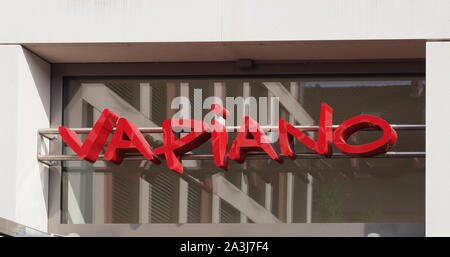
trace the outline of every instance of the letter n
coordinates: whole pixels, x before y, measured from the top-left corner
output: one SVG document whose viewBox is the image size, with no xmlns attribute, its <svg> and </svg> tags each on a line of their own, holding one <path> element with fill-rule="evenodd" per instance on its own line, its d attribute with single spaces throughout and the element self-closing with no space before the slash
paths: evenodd
<svg viewBox="0 0 450 257">
<path fill-rule="evenodd" d="M 293 126 L 283 119 L 279 119 L 279 139 L 281 152 L 292 159 L 296 159 L 296 156 L 293 150 L 293 137 L 297 138 L 300 141 L 308 147 L 318 153 L 327 157 L 330 157 L 332 153 L 333 131 L 332 130 L 332 114 L 333 110 L 330 106 L 325 103 L 322 103 L 321 110 L 321 114 L 319 127 L 318 134 L 318 138 L 317 142 L 309 137 L 304 133 Z"/>
</svg>

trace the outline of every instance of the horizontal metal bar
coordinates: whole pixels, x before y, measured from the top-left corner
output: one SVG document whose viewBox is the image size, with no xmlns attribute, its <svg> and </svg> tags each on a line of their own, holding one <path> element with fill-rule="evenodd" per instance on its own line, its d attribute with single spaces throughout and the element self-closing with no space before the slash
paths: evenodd
<svg viewBox="0 0 450 257">
<path fill-rule="evenodd" d="M 46 134 L 40 134 L 41 136 L 48 139 L 49 140 L 53 140 L 57 139 L 57 136 L 49 136 Z"/>
<path fill-rule="evenodd" d="M 50 161 L 40 160 L 40 158 L 38 155 L 38 161 L 48 166 L 53 166 L 57 164 L 55 162 L 57 161 Z"/>
<path fill-rule="evenodd" d="M 425 152 L 387 152 L 387 153 L 374 156 L 369 158 L 414 158 L 412 157 L 421 158 L 425 158 Z M 79 156 L 75 155 L 46 155 L 44 156 L 38 156 L 38 160 L 42 162 L 55 161 L 79 161 L 83 160 Z M 180 159 L 187 160 L 213 160 L 213 154 L 184 154 Z M 313 153 L 297 153 L 296 156 L 299 159 L 329 159 L 321 155 Z M 260 152 L 262 153 L 248 153 L 246 159 L 268 159 L 270 158 L 266 153 Z M 143 155 L 135 154 L 127 154 L 124 158 L 124 160 L 144 160 L 146 159 Z M 334 159 L 357 158 L 365 158 L 363 157 L 355 157 L 347 155 L 343 153 L 335 153 L 329 158 Z M 100 155 L 98 160 L 105 160 L 104 155 Z M 290 157 L 280 154 L 281 157 L 286 159 Z"/>
<path fill-rule="evenodd" d="M 425 124 L 394 124 L 390 126 L 397 130 L 425 130 L 426 126 Z M 138 129 L 143 133 L 162 133 L 162 127 L 144 127 Z M 44 129 L 39 129 L 39 134 L 44 135 L 55 134 L 59 134 L 58 128 L 46 128 Z M 320 126 L 293 126 L 302 131 L 317 131 Z M 88 134 L 93 128 L 72 128 L 71 130 L 76 133 L 83 134 Z M 261 129 L 267 132 L 274 131 L 278 131 L 278 126 L 261 126 Z M 228 126 L 227 129 L 228 132 L 235 132 L 239 131 L 240 126 Z M 332 125 L 333 129 L 339 128 L 339 125 Z M 375 130 L 373 129 L 367 129 L 370 130 Z"/>
</svg>

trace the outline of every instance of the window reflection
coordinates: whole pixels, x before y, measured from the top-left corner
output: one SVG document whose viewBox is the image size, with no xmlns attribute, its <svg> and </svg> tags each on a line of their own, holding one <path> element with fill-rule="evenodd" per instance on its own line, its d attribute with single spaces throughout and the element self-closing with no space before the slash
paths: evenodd
<svg viewBox="0 0 450 257">
<path fill-rule="evenodd" d="M 230 170 L 225 172 L 215 166 L 213 161 L 183 160 L 185 175 L 181 176 L 167 168 L 166 164 L 156 165 L 146 161 L 126 160 L 119 166 L 103 161 L 92 164 L 87 162 L 63 162 L 62 223 L 263 223 L 286 222 L 298 223 L 311 222 L 424 222 L 425 200 L 424 158 L 385 159 L 361 159 L 310 159 L 288 160 L 282 165 L 270 160 L 247 160 L 243 165 L 230 161 Z M 361 114 L 368 114 L 380 117 L 392 124 L 425 124 L 425 81 L 421 77 L 375 78 L 279 78 L 227 79 L 219 78 L 178 80 L 164 79 L 70 79 L 64 87 L 64 125 L 68 127 L 92 127 L 103 109 L 108 108 L 142 127 L 159 127 L 164 120 L 173 116 L 179 110 L 171 109 L 171 101 L 178 96 L 185 96 L 194 104 L 194 89 L 202 89 L 202 97 L 217 96 L 225 101 L 226 97 L 250 96 L 259 97 L 276 96 L 281 98 L 277 116 L 297 125 L 318 125 L 321 103 L 325 102 L 334 108 L 333 124 L 339 124 L 351 117 Z M 424 131 L 399 131 L 399 140 L 393 151 L 425 151 Z M 355 145 L 371 141 L 380 136 L 377 132 L 362 131 L 355 134 L 348 140 Z M 145 134 L 152 147 L 156 148 L 162 144 L 162 134 Z M 209 142 L 192 151 L 196 153 L 212 153 L 212 148 Z M 312 152 L 297 141 L 295 146 L 296 152 Z M 64 148 L 65 154 L 74 154 L 65 144 Z M 236 135 L 230 134 L 229 147 Z M 205 116 L 210 110 L 204 109 L 201 114 Z M 274 149 L 279 150 L 279 144 L 274 142 Z M 190 114 L 192 119 L 196 115 L 192 109 Z"/>
</svg>

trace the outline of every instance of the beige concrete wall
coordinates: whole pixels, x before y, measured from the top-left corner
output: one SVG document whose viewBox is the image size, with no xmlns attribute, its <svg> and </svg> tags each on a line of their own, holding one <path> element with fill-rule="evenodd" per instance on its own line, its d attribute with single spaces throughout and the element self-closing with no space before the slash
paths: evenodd
<svg viewBox="0 0 450 257">
<path fill-rule="evenodd" d="M 426 93 L 426 192 L 426 236 L 450 236 L 450 165 L 449 161 L 450 151 L 450 100 L 450 42 L 428 42 L 426 50 L 426 82 L 427 86 Z"/>
<path fill-rule="evenodd" d="M 0 144 L 0 190 L 0 217 L 43 231 L 47 231 L 47 202 L 48 180 L 48 169 L 37 161 L 37 155 L 39 143 L 37 129 L 43 127 L 49 127 L 50 111 L 50 65 L 30 52 L 17 45 L 0 46 L 0 86 L 1 90 L 0 99 L 0 133 L 1 137 Z"/>
<path fill-rule="evenodd" d="M 321 40 L 404 39 L 441 39 L 450 37 L 450 21 L 448 17 L 450 1 L 444 0 L 354 0 L 338 1 L 318 0 L 314 1 L 304 0 L 196 0 L 192 1 L 176 0 L 161 1 L 157 0 L 45 0 L 37 1 L 15 0 L 0 3 L 0 43 L 90 43 L 113 42 L 117 43 L 130 42 L 219 42 L 242 41 L 298 41 Z"/>
</svg>

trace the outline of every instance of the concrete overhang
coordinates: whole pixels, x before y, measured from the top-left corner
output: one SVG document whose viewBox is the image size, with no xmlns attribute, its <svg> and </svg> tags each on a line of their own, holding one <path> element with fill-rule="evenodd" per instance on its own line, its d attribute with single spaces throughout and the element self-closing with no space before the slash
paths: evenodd
<svg viewBox="0 0 450 257">
<path fill-rule="evenodd" d="M 335 40 L 333 41 L 269 41 L 247 42 L 171 42 L 165 43 L 161 42 L 149 43 L 24 43 L 23 46 L 51 63 L 85 63 L 108 62 L 200 62 L 233 61 L 240 59 L 250 59 L 262 61 L 320 61 L 371 60 L 410 59 L 425 59 L 425 46 L 426 40 Z"/>
</svg>

